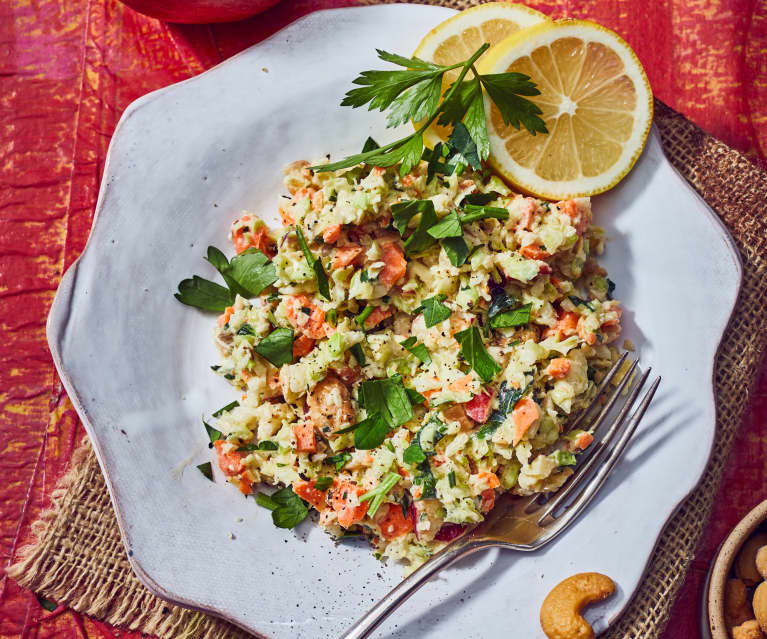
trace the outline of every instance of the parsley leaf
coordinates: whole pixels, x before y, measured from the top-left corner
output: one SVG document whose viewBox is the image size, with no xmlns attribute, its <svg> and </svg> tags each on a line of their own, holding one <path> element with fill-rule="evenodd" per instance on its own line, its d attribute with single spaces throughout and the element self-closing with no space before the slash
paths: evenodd
<svg viewBox="0 0 767 639">
<path fill-rule="evenodd" d="M 456 211 L 451 211 L 438 222 L 428 229 L 428 234 L 435 238 L 442 239 L 440 238 L 458 237 L 462 237 L 462 226 Z"/>
<path fill-rule="evenodd" d="M 576 305 L 582 305 L 588 308 L 592 312 L 595 310 L 593 306 L 590 302 L 579 297 L 574 295 L 570 295 L 569 298 L 572 303 Z"/>
<path fill-rule="evenodd" d="M 408 396 L 408 398 L 412 405 L 423 404 L 427 399 L 420 393 L 414 389 L 406 388 L 406 392 Z"/>
<path fill-rule="evenodd" d="M 236 400 L 213 412 L 211 417 L 217 418 L 226 413 L 239 406 L 239 402 Z"/>
<path fill-rule="evenodd" d="M 277 328 L 259 342 L 259 344 L 254 349 L 256 353 L 263 357 L 278 368 L 293 361 L 293 346 L 294 334 L 292 329 L 286 328 Z"/>
<path fill-rule="evenodd" d="M 272 519 L 275 526 L 281 528 L 293 528 L 307 517 L 309 510 L 305 502 L 293 492 L 292 488 L 288 486 L 277 491 L 271 495 L 267 495 L 263 493 L 259 493 L 256 498 L 258 504 L 272 511 Z"/>
<path fill-rule="evenodd" d="M 425 346 L 425 345 L 418 343 L 416 337 L 412 336 L 399 343 L 400 345 L 415 356 L 424 364 L 428 366 L 432 361 L 429 352 Z"/>
<path fill-rule="evenodd" d="M 502 289 L 496 289 L 492 295 L 491 303 L 488 309 L 488 318 L 492 319 L 493 318 L 500 313 L 518 304 L 519 302 L 518 298 L 509 295 Z"/>
<path fill-rule="evenodd" d="M 209 245 L 206 258 L 221 274 L 227 285 L 225 287 L 195 275 L 190 279 L 182 280 L 178 286 L 179 292 L 174 295 L 182 303 L 206 310 L 221 312 L 234 303 L 236 294 L 246 297 L 255 297 L 277 280 L 276 270 L 272 262 L 260 251 L 254 248 L 250 248 L 232 259 L 230 263 L 222 252 L 215 247 Z"/>
<path fill-rule="evenodd" d="M 497 199 L 500 195 L 498 192 L 493 191 L 486 193 L 477 193 L 467 194 L 463 199 L 460 206 L 464 207 L 468 204 L 480 206 L 484 206 Z"/>
<path fill-rule="evenodd" d="M 454 124 L 453 130 L 448 140 L 448 144 L 469 164 L 476 170 L 481 170 L 481 162 L 478 149 L 465 124 L 459 121 Z M 485 129 L 485 136 L 487 134 Z"/>
<path fill-rule="evenodd" d="M 330 301 L 329 281 L 321 260 L 313 256 L 309 248 L 303 233 L 300 227 L 296 226 L 295 231 L 300 246 L 308 264 L 313 270 L 317 279 L 318 292 L 326 299 Z"/>
<path fill-rule="evenodd" d="M 460 353 L 478 375 L 486 383 L 490 381 L 500 372 L 501 368 L 485 349 L 480 332 L 476 325 L 472 325 L 471 327 L 455 334 L 454 337 L 461 346 Z"/>
<path fill-rule="evenodd" d="M 212 427 L 206 422 L 203 419 L 203 424 L 208 435 L 211 444 L 216 441 L 222 438 L 222 432 Z"/>
<path fill-rule="evenodd" d="M 276 282 L 278 278 L 274 264 L 260 251 L 254 248 L 250 248 L 233 258 L 225 272 L 224 279 L 228 282 L 236 283 L 234 291 L 245 297 L 254 297 L 258 295 L 267 287 Z"/>
<path fill-rule="evenodd" d="M 407 229 L 409 221 L 417 214 L 423 214 L 428 208 L 434 214 L 434 203 L 430 200 L 407 200 L 407 201 L 396 203 L 391 206 L 393 224 L 403 238 Z"/>
<path fill-rule="evenodd" d="M 364 144 L 361 152 L 364 153 L 380 148 L 380 146 L 373 138 L 369 136 L 366 140 Z"/>
<path fill-rule="evenodd" d="M 433 475 L 428 459 L 426 459 L 417 466 L 418 473 L 416 473 L 413 479 L 413 483 L 421 487 L 423 491 L 419 500 L 434 498 L 436 495 L 436 481 Z"/>
<path fill-rule="evenodd" d="M 315 481 L 315 488 L 321 491 L 325 491 L 332 486 L 334 481 L 332 477 L 318 477 Z"/>
<path fill-rule="evenodd" d="M 257 451 L 275 451 L 279 450 L 279 446 L 275 442 L 268 440 L 264 440 L 256 444 L 249 444 L 236 448 L 236 452 Z"/>
<path fill-rule="evenodd" d="M 362 421 L 353 426 L 355 447 L 360 450 L 369 450 L 377 448 L 383 442 L 391 427 L 380 413 L 376 412 Z M 345 432 L 345 429 L 337 432 Z"/>
<path fill-rule="evenodd" d="M 493 434 L 501 425 L 510 411 L 512 411 L 516 404 L 528 391 L 531 387 L 532 381 L 523 389 L 516 389 L 512 387 L 508 387 L 505 381 L 500 384 L 498 399 L 499 407 L 490 414 L 486 423 L 480 429 L 477 434 L 478 439 L 483 439 Z"/>
<path fill-rule="evenodd" d="M 250 324 L 246 323 L 241 326 L 241 327 L 236 334 L 243 336 L 247 335 L 248 336 L 256 336 L 255 330 Z"/>
<path fill-rule="evenodd" d="M 350 461 L 352 457 L 349 452 L 342 452 L 335 455 L 328 457 L 325 461 L 331 464 L 334 464 L 337 472 L 338 472 Z"/>
<path fill-rule="evenodd" d="M 495 74 L 481 75 L 480 80 L 489 97 L 496 105 L 506 125 L 510 125 L 518 129 L 524 126 L 532 136 L 538 133 L 548 133 L 544 122 L 539 116 L 543 113 L 536 104 L 519 96 L 531 96 L 540 95 L 539 91 L 529 77 L 520 73 L 511 72 Z"/>
<path fill-rule="evenodd" d="M 183 279 L 178 286 L 178 293 L 174 293 L 174 297 L 184 304 L 206 310 L 218 312 L 224 312 L 226 308 L 234 303 L 235 294 L 227 288 L 195 275 L 190 279 Z"/>
<path fill-rule="evenodd" d="M 211 462 L 206 462 L 195 467 L 210 481 L 213 481 L 212 467 Z"/>
<path fill-rule="evenodd" d="M 374 449 L 383 443 L 387 434 L 391 429 L 408 421 L 414 417 L 410 399 L 399 375 L 387 379 L 366 381 L 361 384 L 358 399 L 359 404 L 365 408 L 369 416 L 361 422 L 340 430 L 336 433 L 355 432 L 355 447 L 362 450 Z"/>
<path fill-rule="evenodd" d="M 393 128 L 410 121 L 417 121 L 429 116 L 437 107 L 441 94 L 442 77 L 439 73 L 429 80 L 420 82 L 401 94 L 392 102 L 386 122 L 388 127 Z"/>
<path fill-rule="evenodd" d="M 363 349 L 361 344 L 357 343 L 352 346 L 349 350 L 356 360 L 359 366 L 364 367 L 366 364 L 366 357 Z"/>
<path fill-rule="evenodd" d="M 408 446 L 403 453 L 403 461 L 408 464 L 416 465 L 426 460 L 426 456 L 417 440 L 415 441 Z"/>
<path fill-rule="evenodd" d="M 413 418 L 414 414 L 405 388 L 399 375 L 390 378 L 381 380 L 370 380 L 363 382 L 360 387 L 360 392 L 364 399 L 363 403 L 369 415 L 378 413 L 391 428 L 402 425 Z"/>
<path fill-rule="evenodd" d="M 463 237 L 449 237 L 442 240 L 442 246 L 451 264 L 456 267 L 462 266 L 468 259 L 470 252 L 468 245 Z"/>
<path fill-rule="evenodd" d="M 429 328 L 438 324 L 450 317 L 452 310 L 442 303 L 446 298 L 445 294 L 440 294 L 430 298 L 424 299 L 420 306 L 413 313 L 423 312 L 426 327 Z"/>
<path fill-rule="evenodd" d="M 405 255 L 410 256 L 425 250 L 434 244 L 436 240 L 427 232 L 438 222 L 435 212 L 433 202 L 426 200 L 430 204 L 424 207 L 417 227 L 404 243 Z"/>
<path fill-rule="evenodd" d="M 490 319 L 490 326 L 493 328 L 505 328 L 524 325 L 528 323 L 531 315 L 532 303 L 528 303 L 515 309 L 502 312 L 496 315 Z"/>
</svg>

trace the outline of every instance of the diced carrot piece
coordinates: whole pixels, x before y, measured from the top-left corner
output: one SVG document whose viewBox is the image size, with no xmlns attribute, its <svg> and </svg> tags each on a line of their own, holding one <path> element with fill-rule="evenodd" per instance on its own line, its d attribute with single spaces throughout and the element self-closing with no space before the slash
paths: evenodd
<svg viewBox="0 0 767 639">
<path fill-rule="evenodd" d="M 217 321 L 218 327 L 223 327 L 229 320 L 234 312 L 234 306 L 230 306 L 226 308 L 224 313 L 218 317 Z"/>
<path fill-rule="evenodd" d="M 385 516 L 379 523 L 382 536 L 387 540 L 399 537 L 413 531 L 413 524 L 410 517 L 405 517 L 402 512 L 402 508 L 397 504 L 389 504 L 388 510 Z"/>
<path fill-rule="evenodd" d="M 490 489 L 496 488 L 500 486 L 500 481 L 496 474 L 492 472 L 482 472 L 477 475 L 482 480 L 486 480 L 488 485 Z"/>
<path fill-rule="evenodd" d="M 593 442 L 594 438 L 592 434 L 587 432 L 581 432 L 573 441 L 573 448 L 583 450 L 589 446 Z"/>
<path fill-rule="evenodd" d="M 336 242 L 339 238 L 341 234 L 341 224 L 335 224 L 327 227 L 323 230 L 322 235 L 324 242 L 328 244 L 332 244 Z"/>
<path fill-rule="evenodd" d="M 464 392 L 469 390 L 471 381 L 473 380 L 473 375 L 469 374 L 461 377 L 449 385 L 448 388 L 449 390 L 459 392 Z"/>
<path fill-rule="evenodd" d="M 295 360 L 308 354 L 313 348 L 315 344 L 315 340 L 302 333 L 301 335 L 294 339 L 293 346 L 293 356 Z"/>
<path fill-rule="evenodd" d="M 337 513 L 337 517 L 339 524 L 346 529 L 365 518 L 369 505 L 368 501 L 360 503 L 359 499 L 366 491 L 361 487 L 351 482 L 345 481 L 341 481 L 336 484 L 328 495 L 328 500 L 332 508 Z"/>
<path fill-rule="evenodd" d="M 214 442 L 214 446 L 217 454 L 219 467 L 226 476 L 230 477 L 237 476 L 245 470 L 243 462 L 244 457 L 246 456 L 244 452 L 238 452 L 229 444 L 224 439 L 220 439 Z M 225 449 L 231 449 L 228 452 L 225 452 Z"/>
<path fill-rule="evenodd" d="M 543 333 L 543 339 L 552 335 L 557 335 L 561 340 L 564 335 L 566 337 L 575 334 L 580 317 L 577 313 L 566 311 L 562 311 L 555 326 L 547 328 Z"/>
<path fill-rule="evenodd" d="M 520 254 L 524 257 L 528 259 L 543 260 L 551 256 L 551 254 L 540 247 L 532 244 L 523 247 L 519 249 Z"/>
<path fill-rule="evenodd" d="M 251 479 L 244 474 L 240 476 L 238 483 L 238 487 L 241 493 L 246 495 L 252 492 L 253 481 L 252 483 Z"/>
<path fill-rule="evenodd" d="M 262 225 L 258 228 L 254 230 L 245 231 L 244 227 L 237 230 L 234 235 L 233 242 L 237 253 L 239 254 L 252 247 L 256 248 L 262 252 L 268 257 L 273 257 L 276 253 L 266 227 Z"/>
<path fill-rule="evenodd" d="M 320 339 L 326 337 L 325 314 L 323 309 L 313 303 L 304 295 L 289 297 L 287 303 L 286 314 L 288 319 L 293 326 L 304 334 L 313 339 Z"/>
<path fill-rule="evenodd" d="M 364 247 L 357 245 L 348 245 L 337 249 L 332 262 L 333 269 L 343 268 L 351 264 L 364 252 Z"/>
<path fill-rule="evenodd" d="M 303 423 L 294 425 L 293 428 L 294 435 L 296 439 L 296 450 L 299 452 L 316 452 L 316 438 L 314 429 L 312 425 L 306 422 Z"/>
<path fill-rule="evenodd" d="M 387 286 L 391 287 L 406 274 L 407 267 L 407 263 L 402 250 L 397 243 L 391 242 L 381 246 L 382 260 L 385 264 L 378 277 L 379 281 Z"/>
<path fill-rule="evenodd" d="M 426 390 L 421 393 L 425 398 L 425 406 L 428 407 L 429 403 L 428 401 L 430 397 L 440 391 L 438 390 L 440 389 L 428 389 L 430 390 Z"/>
<path fill-rule="evenodd" d="M 495 498 L 495 493 L 493 489 L 487 489 L 481 492 L 482 500 L 480 507 L 480 511 L 485 514 L 491 511 L 494 506 Z"/>
<path fill-rule="evenodd" d="M 531 399 L 526 397 L 519 400 L 512 412 L 512 419 L 514 427 L 513 445 L 517 445 L 521 440 L 525 434 L 536 421 L 539 418 L 540 414 L 537 404 Z"/>
<path fill-rule="evenodd" d="M 387 308 L 385 309 L 379 306 L 374 308 L 370 315 L 365 319 L 364 324 L 365 329 L 370 330 L 376 327 L 381 322 L 391 316 L 391 311 Z"/>
<path fill-rule="evenodd" d="M 548 367 L 547 371 L 550 376 L 556 379 L 564 379 L 567 375 L 571 367 L 571 363 L 569 359 L 562 357 L 552 359 Z"/>
<path fill-rule="evenodd" d="M 482 424 L 486 422 L 491 411 L 491 401 L 493 396 L 492 393 L 487 392 L 483 392 L 474 396 L 470 401 L 465 404 L 465 410 L 468 416 L 476 422 Z"/>
<path fill-rule="evenodd" d="M 326 491 L 322 491 L 316 488 L 316 480 L 312 479 L 311 481 L 295 481 L 292 486 L 294 493 L 303 499 L 308 502 L 318 510 L 323 510 L 326 506 Z"/>
</svg>

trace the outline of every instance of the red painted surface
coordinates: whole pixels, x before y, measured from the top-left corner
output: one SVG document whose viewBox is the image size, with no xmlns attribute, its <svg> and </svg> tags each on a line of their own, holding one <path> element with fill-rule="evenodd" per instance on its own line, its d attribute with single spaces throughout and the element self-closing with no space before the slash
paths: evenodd
<svg viewBox="0 0 767 639">
<path fill-rule="evenodd" d="M 189 26 L 167 25 L 137 13 L 115 0 L 10 0 L 0 5 L 0 475 L 0 566 L 4 567 L 29 534 L 29 524 L 49 502 L 49 495 L 84 433 L 55 373 L 45 342 L 45 317 L 62 272 L 78 256 L 87 239 L 107 145 L 119 115 L 131 101 L 149 91 L 195 75 L 274 32 L 296 18 L 317 8 L 352 5 L 354 0 L 286 0 L 261 15 L 239 23 Z M 538 0 L 531 5 L 553 16 L 590 17 L 620 32 L 635 49 L 646 67 L 656 95 L 720 138 L 767 167 L 767 2 L 761 0 Z M 737 442 L 713 516 L 677 603 L 665 639 L 696 637 L 700 588 L 712 552 L 738 519 L 767 494 L 767 437 L 763 434 L 767 411 L 767 375 L 763 377 Z M 0 639 L 15 637 L 140 637 L 120 632 L 66 610 L 45 612 L 30 593 L 22 591 L 0 571 Z"/>
</svg>

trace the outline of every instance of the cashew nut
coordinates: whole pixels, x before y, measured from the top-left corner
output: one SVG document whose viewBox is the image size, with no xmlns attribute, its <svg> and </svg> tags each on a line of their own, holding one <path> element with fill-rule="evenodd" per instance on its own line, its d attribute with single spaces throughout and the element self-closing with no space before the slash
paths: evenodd
<svg viewBox="0 0 767 639">
<path fill-rule="evenodd" d="M 767 582 L 763 581 L 755 590 L 752 603 L 754 612 L 754 616 L 760 627 L 763 632 L 767 632 Z"/>
<path fill-rule="evenodd" d="M 752 619 L 737 626 L 732 629 L 732 635 L 733 639 L 765 639 L 765 636 L 762 632 L 756 620 Z"/>
<path fill-rule="evenodd" d="M 744 581 L 747 586 L 752 586 L 757 584 L 762 578 L 756 566 L 756 556 L 757 552 L 762 546 L 767 545 L 767 534 L 762 533 L 753 536 L 747 540 L 741 549 L 736 560 L 735 567 L 735 572 L 738 577 Z"/>
<path fill-rule="evenodd" d="M 592 628 L 580 614 L 583 608 L 590 603 L 601 601 L 614 593 L 615 589 L 615 584 L 610 578 L 599 573 L 580 573 L 567 578 L 552 589 L 543 602 L 540 613 L 540 621 L 542 629 L 549 639 L 594 639 L 595 635 Z"/>
<path fill-rule="evenodd" d="M 754 618 L 753 612 L 747 598 L 747 590 L 743 581 L 734 578 L 728 580 L 725 585 L 724 598 L 724 610 L 727 627 L 732 628 Z"/>
<path fill-rule="evenodd" d="M 762 578 L 767 579 L 767 546 L 761 546 L 757 552 L 755 561 L 757 569 L 760 574 Z"/>
</svg>

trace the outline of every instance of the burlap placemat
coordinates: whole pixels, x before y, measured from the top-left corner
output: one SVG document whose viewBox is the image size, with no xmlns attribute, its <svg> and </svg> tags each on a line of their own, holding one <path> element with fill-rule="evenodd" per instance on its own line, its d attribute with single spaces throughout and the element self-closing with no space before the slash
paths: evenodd
<svg viewBox="0 0 767 639">
<path fill-rule="evenodd" d="M 743 287 L 737 307 L 720 349 L 715 370 L 718 406 L 717 431 L 712 459 L 699 487 L 693 492 L 667 526 L 655 550 L 642 584 L 625 613 L 604 636 L 613 639 L 654 639 L 665 626 L 673 602 L 710 513 L 712 503 L 767 342 L 767 213 L 763 210 L 767 195 L 767 175 L 742 155 L 708 135 L 660 102 L 656 102 L 656 120 L 667 156 L 716 211 L 729 228 L 741 252 L 744 269 Z M 24 587 L 75 610 L 117 626 L 140 631 L 166 639 L 246 637 L 246 633 L 221 620 L 167 604 L 147 591 L 131 572 L 101 472 L 89 446 L 78 451 L 71 470 L 54 495 L 52 509 L 33 525 L 37 541 L 20 551 L 8 573 Z M 441 2 L 461 9 L 469 2 Z"/>
</svg>

